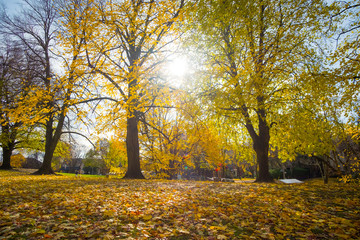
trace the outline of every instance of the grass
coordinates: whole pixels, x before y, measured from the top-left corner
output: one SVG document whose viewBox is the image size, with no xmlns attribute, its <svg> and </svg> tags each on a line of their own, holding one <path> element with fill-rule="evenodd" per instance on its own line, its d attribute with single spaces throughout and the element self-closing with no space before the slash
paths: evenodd
<svg viewBox="0 0 360 240">
<path fill-rule="evenodd" d="M 94 177 L 83 177 L 77 178 L 73 175 L 51 176 L 34 176 L 20 171 L 0 171 L 0 239 L 168 239 L 172 240 L 179 239 L 359 239 L 360 233 L 360 186 L 356 184 L 342 184 L 332 180 L 329 185 L 324 185 L 321 179 L 307 181 L 302 184 L 287 185 L 278 183 L 268 184 L 261 184 L 244 182 L 234 183 L 152 180 L 123 180 L 114 178 Z"/>
<path fill-rule="evenodd" d="M 63 176 L 72 177 L 88 178 L 103 178 L 106 176 L 102 175 L 95 175 L 85 174 L 81 174 L 77 176 L 76 175 L 75 173 L 56 173 Z"/>
</svg>

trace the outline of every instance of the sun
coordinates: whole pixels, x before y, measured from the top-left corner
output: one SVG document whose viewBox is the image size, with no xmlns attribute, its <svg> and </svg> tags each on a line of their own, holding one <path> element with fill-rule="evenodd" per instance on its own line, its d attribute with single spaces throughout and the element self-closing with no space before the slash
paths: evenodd
<svg viewBox="0 0 360 240">
<path fill-rule="evenodd" d="M 178 78 L 180 79 L 184 77 L 189 71 L 189 66 L 187 58 L 183 56 L 178 56 L 180 57 L 173 58 L 168 61 L 166 68 L 167 74 L 172 78 Z"/>
</svg>

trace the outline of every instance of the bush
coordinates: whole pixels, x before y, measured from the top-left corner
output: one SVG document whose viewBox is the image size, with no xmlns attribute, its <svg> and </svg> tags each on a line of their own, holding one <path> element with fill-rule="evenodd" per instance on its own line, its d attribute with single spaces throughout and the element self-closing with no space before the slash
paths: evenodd
<svg viewBox="0 0 360 240">
<path fill-rule="evenodd" d="M 11 156 L 11 166 L 14 168 L 21 168 L 22 166 L 26 161 L 26 160 L 22 154 L 16 154 Z"/>
<path fill-rule="evenodd" d="M 281 169 L 270 169 L 269 172 L 271 176 L 275 179 L 279 179 L 283 176 L 282 175 Z"/>
</svg>

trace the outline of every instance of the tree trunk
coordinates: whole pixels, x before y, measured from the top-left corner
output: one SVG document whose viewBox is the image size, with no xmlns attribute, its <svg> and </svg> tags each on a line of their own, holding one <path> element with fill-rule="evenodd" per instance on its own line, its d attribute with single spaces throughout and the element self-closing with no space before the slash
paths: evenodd
<svg viewBox="0 0 360 240">
<path fill-rule="evenodd" d="M 256 153 L 257 158 L 257 162 L 259 169 L 256 179 L 256 182 L 273 182 L 273 179 L 269 172 L 269 160 L 268 155 L 269 149 L 270 133 L 270 129 L 268 125 L 267 125 L 265 112 L 264 110 L 260 110 L 258 111 L 259 127 L 259 134 L 254 137 L 253 140 L 253 147 Z"/>
<path fill-rule="evenodd" d="M 269 142 L 259 136 L 259 139 L 255 142 L 254 143 L 254 149 L 256 153 L 257 159 L 257 163 L 259 168 L 257 177 L 256 178 L 256 182 L 273 182 L 273 179 L 269 172 L 269 161 L 268 156 Z"/>
<path fill-rule="evenodd" d="M 2 128 L 2 132 L 0 137 L 7 140 L 5 141 L 7 142 L 3 142 L 2 150 L 3 158 L 3 162 L 1 166 L 0 165 L 0 169 L 7 170 L 8 170 L 12 169 L 11 164 L 11 156 L 15 146 L 15 140 L 12 141 L 11 138 L 10 128 L 8 124 L 5 124 L 1 126 Z"/>
<path fill-rule="evenodd" d="M 329 168 L 327 164 L 323 163 L 324 172 L 324 176 L 323 181 L 324 179 L 324 184 L 328 184 L 329 176 Z"/>
<path fill-rule="evenodd" d="M 11 164 L 11 157 L 13 149 L 11 146 L 7 145 L 8 146 L 4 146 L 2 147 L 3 155 L 3 161 L 1 167 L 0 165 L 0 169 L 4 170 L 8 170 L 12 169 Z"/>
<path fill-rule="evenodd" d="M 260 120 L 259 127 L 259 134 L 256 134 L 254 129 L 252 125 L 248 124 L 246 126 L 251 137 L 253 141 L 253 148 L 256 154 L 257 164 L 259 168 L 258 173 L 256 176 L 256 182 L 272 182 L 274 181 L 272 176 L 270 175 L 269 170 L 269 157 L 268 159 L 269 145 L 270 138 L 269 131 L 269 127 L 265 124 L 267 123 Z"/>
<path fill-rule="evenodd" d="M 133 179 L 145 179 L 141 171 L 140 164 L 139 148 L 138 129 L 138 122 L 136 116 L 132 116 L 127 119 L 127 129 L 126 144 L 127 150 L 128 166 L 127 171 L 124 177 L 124 178 Z"/>
<path fill-rule="evenodd" d="M 55 144 L 55 140 L 53 136 L 53 120 L 51 116 L 50 119 L 46 122 L 45 147 L 45 153 L 42 165 L 37 171 L 32 174 L 36 175 L 40 175 L 55 174 L 53 170 L 51 165 L 53 156 L 57 143 L 57 141 Z"/>
<path fill-rule="evenodd" d="M 52 159 L 54 151 L 45 151 L 44 159 L 41 167 L 37 171 L 32 174 L 37 175 L 44 175 L 55 174 L 55 173 L 52 168 L 51 163 L 52 163 Z"/>
</svg>

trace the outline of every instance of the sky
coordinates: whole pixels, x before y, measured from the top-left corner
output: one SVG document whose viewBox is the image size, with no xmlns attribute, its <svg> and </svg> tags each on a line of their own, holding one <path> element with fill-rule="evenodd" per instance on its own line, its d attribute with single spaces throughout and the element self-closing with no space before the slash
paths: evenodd
<svg viewBox="0 0 360 240">
<path fill-rule="evenodd" d="M 3 5 L 4 5 L 6 9 L 8 14 L 12 14 L 14 13 L 21 8 L 20 2 L 22 1 L 18 0 L 0 0 L 0 6 Z"/>
</svg>

